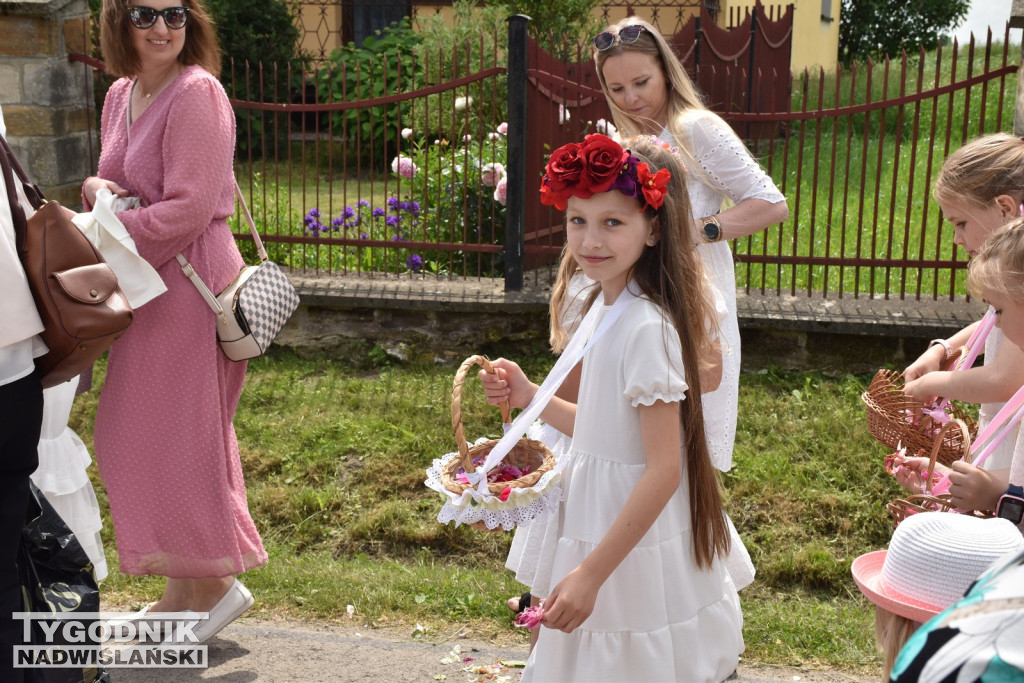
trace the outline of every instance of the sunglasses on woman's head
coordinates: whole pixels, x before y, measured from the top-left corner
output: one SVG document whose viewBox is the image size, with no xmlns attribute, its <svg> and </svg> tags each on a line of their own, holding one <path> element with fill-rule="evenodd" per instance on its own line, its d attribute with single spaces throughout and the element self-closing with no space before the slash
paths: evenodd
<svg viewBox="0 0 1024 683">
<path fill-rule="evenodd" d="M 165 24 L 170 29 L 181 29 L 186 25 L 189 14 L 189 9 L 181 6 L 171 7 L 161 10 L 145 6 L 131 6 L 128 11 L 131 24 L 139 29 L 148 29 L 156 23 L 158 17 L 162 16 Z"/>
<path fill-rule="evenodd" d="M 621 44 L 632 44 L 636 42 L 641 34 L 647 28 L 641 25 L 630 25 L 621 29 L 617 34 L 609 31 L 603 32 L 593 38 L 593 43 L 597 50 L 604 51 L 610 48 L 614 45 L 617 37 Z"/>
</svg>

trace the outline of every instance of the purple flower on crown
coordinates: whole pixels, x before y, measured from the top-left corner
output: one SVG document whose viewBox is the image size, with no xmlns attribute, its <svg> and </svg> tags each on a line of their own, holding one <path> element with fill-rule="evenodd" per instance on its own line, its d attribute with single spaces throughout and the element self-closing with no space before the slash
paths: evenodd
<svg viewBox="0 0 1024 683">
<path fill-rule="evenodd" d="M 615 189 L 630 197 L 638 199 L 641 198 L 641 188 L 637 181 L 637 165 L 639 161 L 636 157 L 631 155 L 623 162 L 623 166 L 618 176 L 609 189 Z"/>
</svg>

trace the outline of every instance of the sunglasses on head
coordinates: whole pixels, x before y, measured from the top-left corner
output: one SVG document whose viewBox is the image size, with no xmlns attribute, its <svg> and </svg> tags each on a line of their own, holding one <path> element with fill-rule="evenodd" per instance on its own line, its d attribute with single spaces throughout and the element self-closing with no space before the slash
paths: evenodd
<svg viewBox="0 0 1024 683">
<path fill-rule="evenodd" d="M 632 44 L 636 42 L 641 34 L 647 28 L 641 25 L 629 25 L 621 29 L 617 34 L 610 31 L 602 32 L 593 38 L 593 43 L 596 49 L 600 51 L 604 51 L 612 47 L 615 43 L 617 37 L 621 44 Z"/>
<path fill-rule="evenodd" d="M 170 29 L 181 29 L 186 25 L 189 14 L 189 9 L 181 6 L 171 7 L 161 10 L 145 6 L 133 6 L 128 9 L 130 22 L 138 29 L 148 29 L 156 23 L 158 17 L 162 16 L 165 24 Z"/>
</svg>

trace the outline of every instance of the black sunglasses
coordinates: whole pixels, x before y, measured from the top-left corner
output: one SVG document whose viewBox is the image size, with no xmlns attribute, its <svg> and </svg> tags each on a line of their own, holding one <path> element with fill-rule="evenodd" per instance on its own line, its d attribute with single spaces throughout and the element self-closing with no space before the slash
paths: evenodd
<svg viewBox="0 0 1024 683">
<path fill-rule="evenodd" d="M 610 48 L 614 45 L 617 37 L 621 44 L 632 44 L 636 42 L 641 34 L 647 28 L 642 25 L 629 25 L 621 29 L 617 34 L 609 31 L 603 32 L 593 38 L 593 44 L 598 51 L 604 51 Z"/>
<path fill-rule="evenodd" d="M 128 9 L 130 22 L 138 29 L 148 29 L 156 23 L 158 17 L 162 16 L 165 24 L 170 29 L 181 29 L 186 25 L 189 14 L 189 9 L 181 6 L 171 7 L 161 10 L 145 6 L 133 6 Z"/>
</svg>

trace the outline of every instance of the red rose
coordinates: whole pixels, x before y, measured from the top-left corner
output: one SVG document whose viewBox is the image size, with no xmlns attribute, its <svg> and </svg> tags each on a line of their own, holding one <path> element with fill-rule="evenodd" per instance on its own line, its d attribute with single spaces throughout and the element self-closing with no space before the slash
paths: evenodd
<svg viewBox="0 0 1024 683">
<path fill-rule="evenodd" d="M 581 175 L 583 171 L 583 162 L 579 157 L 577 153 L 580 147 L 579 143 L 569 143 L 555 150 L 550 156 L 545 169 L 546 173 L 541 186 L 541 203 L 547 205 L 553 205 L 560 210 L 565 210 L 567 199 L 575 193 Z"/>
<path fill-rule="evenodd" d="M 608 191 L 612 186 L 623 169 L 623 165 L 629 155 L 619 144 L 607 136 L 600 134 L 590 134 L 585 137 L 585 141 L 578 151 L 578 156 L 583 160 L 584 170 L 580 178 L 579 183 L 573 195 L 584 199 L 596 194 Z"/>
</svg>

